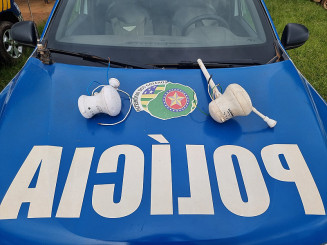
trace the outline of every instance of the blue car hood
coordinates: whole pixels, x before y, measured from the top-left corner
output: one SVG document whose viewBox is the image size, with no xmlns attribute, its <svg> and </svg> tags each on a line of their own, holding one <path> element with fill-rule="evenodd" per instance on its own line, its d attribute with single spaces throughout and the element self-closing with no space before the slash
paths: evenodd
<svg viewBox="0 0 327 245">
<path fill-rule="evenodd" d="M 300 76 L 291 61 L 255 67 L 220 69 L 208 69 L 215 82 L 220 84 L 224 90 L 231 83 L 240 84 L 249 93 L 254 107 L 279 122 L 272 130 L 254 112 L 245 117 L 236 117 L 222 124 L 216 123 L 208 114 L 209 99 L 206 82 L 200 69 L 182 70 L 150 70 L 86 67 L 62 64 L 45 65 L 35 58 L 30 58 L 24 68 L 0 95 L 0 202 L 0 237 L 5 244 L 20 243 L 74 244 L 151 243 L 156 244 L 174 242 L 193 244 L 321 244 L 327 241 L 327 221 L 325 213 L 327 186 L 327 154 L 325 130 L 306 83 Z M 126 121 L 116 126 L 101 126 L 97 123 L 111 123 L 122 119 L 129 107 L 129 99 L 122 94 L 123 109 L 120 116 L 114 118 L 104 115 L 98 115 L 88 120 L 82 117 L 78 109 L 77 101 L 80 96 L 95 87 L 94 81 L 104 84 L 108 77 L 118 78 L 121 83 L 120 88 L 132 95 L 139 87 L 150 82 L 164 80 L 176 84 L 187 86 L 195 91 L 198 102 L 195 111 L 181 117 L 163 120 L 144 111 L 138 112 L 133 108 Z"/>
</svg>

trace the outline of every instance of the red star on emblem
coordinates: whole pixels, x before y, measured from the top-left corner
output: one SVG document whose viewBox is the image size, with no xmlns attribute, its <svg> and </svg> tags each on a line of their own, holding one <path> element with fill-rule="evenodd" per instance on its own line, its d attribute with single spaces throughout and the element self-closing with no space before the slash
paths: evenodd
<svg viewBox="0 0 327 245">
<path fill-rule="evenodd" d="M 180 109 L 184 107 L 187 101 L 185 96 L 184 93 L 183 93 L 179 91 L 171 91 L 171 92 L 167 94 L 165 99 L 166 103 L 170 108 L 175 109 Z"/>
</svg>

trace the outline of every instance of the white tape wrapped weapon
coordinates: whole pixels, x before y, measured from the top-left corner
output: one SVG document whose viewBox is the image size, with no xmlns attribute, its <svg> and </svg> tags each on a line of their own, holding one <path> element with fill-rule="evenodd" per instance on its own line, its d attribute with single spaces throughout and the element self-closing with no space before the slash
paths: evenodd
<svg viewBox="0 0 327 245">
<path fill-rule="evenodd" d="M 252 111 L 264 120 L 270 128 L 276 127 L 277 121 L 273 120 L 259 112 L 256 108 L 253 107 L 250 97 L 243 87 L 237 84 L 230 84 L 226 89 L 224 93 L 222 94 L 218 91 L 217 87 L 211 77 L 201 59 L 198 59 L 197 61 L 208 83 L 208 86 L 212 89 L 213 93 L 213 98 L 209 91 L 209 94 L 212 99 L 209 105 L 209 112 L 212 118 L 217 122 L 222 123 L 236 116 L 245 116 L 249 115 Z"/>
<path fill-rule="evenodd" d="M 120 85 L 119 79 L 114 78 L 109 78 L 109 85 L 101 85 L 94 89 L 91 96 L 81 95 L 78 100 L 78 105 L 80 112 L 82 116 L 88 119 L 99 113 L 104 113 L 110 116 L 116 116 L 120 113 L 122 105 L 121 98 L 118 91 L 126 94 L 129 98 L 130 102 L 130 106 L 128 111 L 124 118 L 118 122 L 109 124 L 99 123 L 100 125 L 107 126 L 113 126 L 118 124 L 122 122 L 126 119 L 129 114 L 131 110 L 131 99 L 130 95 L 126 92 L 122 90 L 118 89 Z M 98 88 L 102 87 L 101 91 L 98 93 L 95 92 Z"/>
</svg>

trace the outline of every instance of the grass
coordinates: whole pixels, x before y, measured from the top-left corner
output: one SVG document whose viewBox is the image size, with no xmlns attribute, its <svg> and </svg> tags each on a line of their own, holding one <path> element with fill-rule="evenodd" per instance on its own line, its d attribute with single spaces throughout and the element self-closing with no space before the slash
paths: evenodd
<svg viewBox="0 0 327 245">
<path fill-rule="evenodd" d="M 280 37 L 281 37 L 284 28 L 287 23 L 297 23 L 305 25 L 309 29 L 310 35 L 309 40 L 302 46 L 296 49 L 289 50 L 288 53 L 296 66 L 323 98 L 327 102 L 327 72 L 326 68 L 327 60 L 326 33 L 327 35 L 327 11 L 322 8 L 319 4 L 306 0 L 265 0 L 267 6 Z"/>
<path fill-rule="evenodd" d="M 303 46 L 295 49 L 287 51 L 297 67 L 308 80 L 327 102 L 327 72 L 326 68 L 327 50 L 326 44 L 327 22 L 327 11 L 323 9 L 320 5 L 308 0 L 265 0 L 267 6 L 271 15 L 279 35 L 281 37 L 283 29 L 287 23 L 299 23 L 305 25 L 310 30 L 310 38 Z M 30 50 L 24 54 L 24 60 L 20 62 L 15 66 L 11 67 L 0 67 L 0 92 L 4 87 L 14 76 L 21 68 L 24 64 L 29 55 Z M 44 24 L 38 27 L 40 33 L 44 26 Z"/>
<path fill-rule="evenodd" d="M 14 65 L 10 66 L 2 64 L 0 64 L 0 91 L 4 88 L 11 79 L 18 73 L 25 63 L 27 59 L 30 55 L 32 51 L 32 49 L 30 48 L 24 48 L 23 51 L 22 59 L 18 59 L 20 60 Z"/>
<path fill-rule="evenodd" d="M 33 50 L 32 48 L 25 48 L 24 46 L 22 58 L 13 65 L 9 66 L 8 65 L 0 64 L 0 92 L 11 80 L 20 70 L 24 65 L 26 61 L 31 54 Z M 42 23 L 37 26 L 39 34 L 40 33 L 41 34 L 45 25 L 46 22 Z"/>
</svg>

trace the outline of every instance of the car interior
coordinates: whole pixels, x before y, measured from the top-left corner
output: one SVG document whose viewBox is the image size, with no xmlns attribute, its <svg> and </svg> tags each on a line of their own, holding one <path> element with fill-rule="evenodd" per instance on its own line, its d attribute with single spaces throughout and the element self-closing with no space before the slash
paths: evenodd
<svg viewBox="0 0 327 245">
<path fill-rule="evenodd" d="M 77 41 L 74 37 L 79 36 L 80 42 L 87 42 L 91 40 L 86 36 L 95 35 L 100 37 L 94 44 L 100 44 L 104 41 L 100 36 L 111 36 L 112 44 L 128 42 L 130 46 L 137 42 L 141 45 L 147 46 L 151 40 L 153 45 L 156 45 L 156 39 L 159 46 L 167 42 L 172 43 L 177 42 L 178 38 L 183 37 L 183 42 L 189 42 L 189 46 L 202 44 L 225 45 L 243 43 L 251 44 L 265 41 L 264 31 L 252 0 L 182 0 L 169 3 L 164 1 L 156 0 L 75 0 L 70 3 L 63 17 L 58 29 L 57 39 L 72 42 Z M 148 39 L 140 40 L 145 37 Z"/>
</svg>

